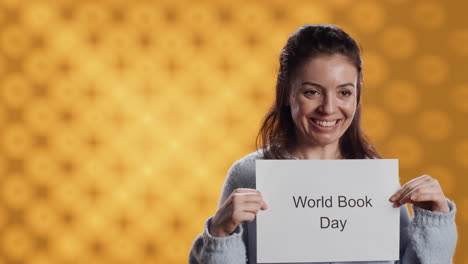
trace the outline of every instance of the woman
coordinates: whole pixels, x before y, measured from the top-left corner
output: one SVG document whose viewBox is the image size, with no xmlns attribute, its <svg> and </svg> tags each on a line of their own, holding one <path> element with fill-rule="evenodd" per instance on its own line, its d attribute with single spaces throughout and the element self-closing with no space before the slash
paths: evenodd
<svg viewBox="0 0 468 264">
<path fill-rule="evenodd" d="M 219 208 L 215 215 L 207 220 L 204 231 L 194 242 L 190 255 L 189 263 L 256 263 L 255 258 L 256 245 L 248 238 L 254 236 L 251 223 L 259 210 L 267 210 L 268 206 L 263 199 L 261 193 L 255 189 L 255 159 L 361 159 L 381 157 L 364 135 L 360 126 L 362 66 L 360 51 L 355 41 L 346 33 L 335 26 L 327 25 L 307 25 L 300 28 L 290 36 L 280 56 L 280 66 L 276 89 L 276 100 L 265 119 L 258 135 L 259 151 L 250 154 L 236 162 L 229 171 L 222 192 Z M 403 185 L 389 200 L 396 207 L 400 207 L 400 263 L 408 264 L 419 263 L 451 264 L 457 237 L 455 222 L 455 205 L 445 197 L 438 181 L 427 175 L 423 175 Z M 413 205 L 415 217 L 410 221 L 406 207 L 407 202 Z M 394 263 L 392 262 L 362 262 L 366 263 Z"/>
</svg>

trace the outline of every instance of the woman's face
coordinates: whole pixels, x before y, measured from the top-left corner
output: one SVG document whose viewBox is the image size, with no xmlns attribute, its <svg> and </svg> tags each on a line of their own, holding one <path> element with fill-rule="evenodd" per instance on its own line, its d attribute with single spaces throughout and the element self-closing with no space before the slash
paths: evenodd
<svg viewBox="0 0 468 264">
<path fill-rule="evenodd" d="M 299 142 L 309 144 L 324 146 L 330 144 L 336 144 L 351 124 L 356 110 L 357 102 L 357 89 L 358 73 L 356 67 L 343 55 L 336 54 L 332 55 L 323 55 L 312 59 L 305 63 L 297 72 L 295 77 L 292 82 L 291 92 L 288 101 L 291 108 L 292 119 L 294 121 Z"/>
</svg>

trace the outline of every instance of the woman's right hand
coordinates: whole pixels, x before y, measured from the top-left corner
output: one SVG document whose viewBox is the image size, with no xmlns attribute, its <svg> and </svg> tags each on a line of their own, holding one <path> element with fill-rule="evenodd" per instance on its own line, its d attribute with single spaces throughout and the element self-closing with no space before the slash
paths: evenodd
<svg viewBox="0 0 468 264">
<path fill-rule="evenodd" d="M 223 237 L 228 236 L 234 232 L 234 231 L 240 223 L 246 221 L 250 222 L 254 220 L 256 215 L 259 210 L 266 210 L 268 207 L 264 200 L 260 191 L 254 189 L 240 188 L 233 191 L 216 213 L 211 220 L 209 231 L 212 236 L 219 237 Z"/>
</svg>

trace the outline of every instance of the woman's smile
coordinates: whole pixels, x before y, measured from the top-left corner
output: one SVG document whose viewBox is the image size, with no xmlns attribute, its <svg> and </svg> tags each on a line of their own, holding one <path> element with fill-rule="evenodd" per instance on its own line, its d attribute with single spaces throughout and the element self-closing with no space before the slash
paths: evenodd
<svg viewBox="0 0 468 264">
<path fill-rule="evenodd" d="M 336 126 L 338 124 L 340 120 L 339 119 L 331 120 L 323 120 L 311 118 L 308 120 L 310 120 L 316 125 L 320 128 L 332 128 Z"/>
<path fill-rule="evenodd" d="M 313 130 L 318 133 L 327 134 L 327 133 L 331 134 L 335 133 L 338 128 L 340 124 L 340 119 L 330 120 L 322 120 L 311 118 L 309 120 L 312 127 L 311 130 Z"/>
</svg>

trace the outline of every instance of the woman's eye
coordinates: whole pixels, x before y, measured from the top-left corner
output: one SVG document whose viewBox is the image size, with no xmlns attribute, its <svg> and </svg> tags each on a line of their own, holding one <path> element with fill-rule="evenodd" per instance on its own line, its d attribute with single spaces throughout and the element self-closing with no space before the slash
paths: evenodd
<svg viewBox="0 0 468 264">
<path fill-rule="evenodd" d="M 350 96 L 351 94 L 351 92 L 346 90 L 342 91 L 340 91 L 340 95 L 343 96 Z"/>
<path fill-rule="evenodd" d="M 307 90 L 303 93 L 306 95 L 316 95 L 320 93 L 316 90 Z"/>
</svg>

